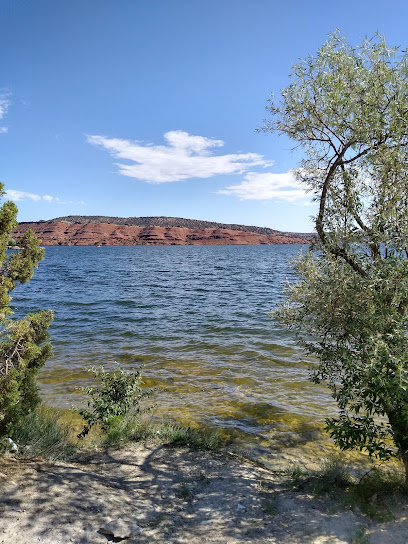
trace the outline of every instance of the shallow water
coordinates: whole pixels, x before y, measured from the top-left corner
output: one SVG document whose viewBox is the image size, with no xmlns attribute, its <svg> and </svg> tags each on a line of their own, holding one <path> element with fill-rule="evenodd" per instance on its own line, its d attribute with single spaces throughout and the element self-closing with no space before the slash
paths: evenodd
<svg viewBox="0 0 408 544">
<path fill-rule="evenodd" d="M 177 420 L 205 423 L 252 436 L 257 444 L 279 439 L 283 443 L 299 439 L 302 433 L 315 439 L 312 429 L 334 411 L 334 405 L 327 391 L 307 381 L 308 369 L 312 363 L 294 343 L 293 334 L 279 328 L 267 314 L 282 301 L 283 284 L 286 279 L 295 280 L 287 262 L 306 246 L 292 245 L 259 246 L 146 246 L 124 247 L 47 247 L 45 259 L 30 282 L 14 290 L 13 301 L 17 316 L 43 308 L 55 310 L 55 320 L 51 328 L 54 355 L 39 375 L 43 396 L 48 403 L 60 407 L 70 407 L 81 402 L 81 394 L 75 388 L 87 384 L 90 376 L 85 369 L 91 365 L 103 364 L 111 368 L 116 360 L 125 368 L 134 368 L 145 364 L 144 376 L 149 385 L 159 385 L 164 390 L 157 399 L 159 414 Z"/>
</svg>

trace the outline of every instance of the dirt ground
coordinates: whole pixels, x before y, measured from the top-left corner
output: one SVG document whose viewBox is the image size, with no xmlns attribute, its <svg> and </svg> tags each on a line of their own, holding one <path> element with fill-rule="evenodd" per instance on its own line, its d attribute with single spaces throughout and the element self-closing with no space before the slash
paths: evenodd
<svg viewBox="0 0 408 544">
<path fill-rule="evenodd" d="M 134 534 L 123 542 L 136 543 L 202 544 L 207 543 L 231 544 L 246 543 L 324 544 L 354 543 L 359 544 L 408 544 L 408 506 L 400 504 L 395 521 L 387 523 L 373 522 L 361 514 L 344 509 L 338 504 L 329 500 L 312 498 L 307 492 L 288 489 L 283 472 L 268 471 L 225 453 L 206 453 L 159 446 L 150 447 L 135 445 L 125 449 L 83 454 L 79 462 L 50 464 L 40 460 L 16 461 L 11 458 L 5 459 L 0 469 L 0 544 L 65 543 L 96 544 L 120 540 L 101 531 L 109 522 L 118 520 Z"/>
</svg>

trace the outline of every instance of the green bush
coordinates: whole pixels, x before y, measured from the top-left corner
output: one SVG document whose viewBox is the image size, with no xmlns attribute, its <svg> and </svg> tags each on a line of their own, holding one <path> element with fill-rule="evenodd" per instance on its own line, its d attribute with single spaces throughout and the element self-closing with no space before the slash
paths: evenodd
<svg viewBox="0 0 408 544">
<path fill-rule="evenodd" d="M 17 206 L 12 202 L 4 202 L 0 207 L 0 437 L 11 434 L 24 416 L 34 410 L 40 399 L 37 391 L 36 378 L 37 373 L 51 354 L 51 346 L 48 342 L 48 330 L 54 314 L 50 311 L 41 311 L 34 314 L 29 314 L 22 320 L 9 319 L 13 312 L 10 306 L 11 299 L 10 292 L 19 284 L 23 284 L 30 280 L 38 263 L 44 256 L 44 250 L 38 246 L 39 242 L 30 230 L 26 231 L 18 241 L 19 251 L 7 251 L 10 240 L 10 233 L 17 225 Z M 5 194 L 4 187 L 0 182 L 0 197 Z"/>
<path fill-rule="evenodd" d="M 112 440 L 118 439 L 120 434 L 124 432 L 124 425 L 130 425 L 129 419 L 125 420 L 125 416 L 131 414 L 134 420 L 151 407 L 144 407 L 143 400 L 152 395 L 154 389 L 141 389 L 142 381 L 141 369 L 128 373 L 118 366 L 117 371 L 108 374 L 102 366 L 98 368 L 93 367 L 88 369 L 100 383 L 100 387 L 84 387 L 80 389 L 86 393 L 89 398 L 86 408 L 74 409 L 86 422 L 82 431 L 78 435 L 78 439 L 86 436 L 92 427 L 97 426 L 105 433 L 111 433 Z"/>
</svg>

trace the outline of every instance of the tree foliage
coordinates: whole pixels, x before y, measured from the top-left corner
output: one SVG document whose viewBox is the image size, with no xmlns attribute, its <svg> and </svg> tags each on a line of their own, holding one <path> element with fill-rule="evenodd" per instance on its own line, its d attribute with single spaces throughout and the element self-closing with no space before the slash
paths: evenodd
<svg viewBox="0 0 408 544">
<path fill-rule="evenodd" d="M 10 305 L 11 299 L 10 292 L 19 284 L 25 283 L 31 279 L 34 270 L 44 255 L 44 250 L 39 247 L 38 241 L 30 230 L 19 239 L 19 251 L 6 252 L 11 238 L 10 233 L 17 225 L 17 207 L 13 202 L 7 201 L 0 208 L 0 436 L 10 432 L 25 414 L 30 411 L 40 402 L 35 381 L 36 375 L 39 370 L 51 353 L 51 345 L 47 342 L 48 336 L 47 331 L 53 316 L 51 311 L 40 311 L 34 314 L 29 314 L 23 319 L 19 320 L 11 319 L 12 311 Z M 4 196 L 3 184 L 0 183 L 0 196 Z"/>
<path fill-rule="evenodd" d="M 388 47 L 383 37 L 377 36 L 354 48 L 336 31 L 314 56 L 309 56 L 293 67 L 290 85 L 281 91 L 281 101 L 270 100 L 267 108 L 271 115 L 263 129 L 287 135 L 305 150 L 305 156 L 297 172 L 298 178 L 319 204 L 315 221 L 317 238 L 307 255 L 298 257 L 294 265 L 301 279 L 289 287 L 287 301 L 275 314 L 282 322 L 297 331 L 299 341 L 308 352 L 318 357 L 318 365 L 312 375 L 313 381 L 327 384 L 339 406 L 339 417 L 327 419 L 327 429 L 341 449 L 358 448 L 383 459 L 396 455 L 404 462 L 408 484 L 408 128 L 408 57 L 406 52 Z"/>
</svg>

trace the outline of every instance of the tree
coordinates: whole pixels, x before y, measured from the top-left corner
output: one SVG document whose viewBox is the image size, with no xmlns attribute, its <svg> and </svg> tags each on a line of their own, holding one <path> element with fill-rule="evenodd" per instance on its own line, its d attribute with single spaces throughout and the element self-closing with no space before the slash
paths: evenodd
<svg viewBox="0 0 408 544">
<path fill-rule="evenodd" d="M 51 347 L 48 341 L 48 329 L 54 314 L 50 311 L 40 311 L 34 314 L 28 314 L 24 319 L 18 320 L 9 318 L 13 312 L 10 306 L 11 299 L 10 292 L 19 284 L 25 283 L 31 279 L 34 270 L 44 255 L 44 250 L 38 246 L 39 242 L 29 229 L 18 241 L 19 251 L 6 252 L 10 239 L 10 233 L 17 225 L 17 206 L 12 202 L 8 201 L 3 203 L 0 208 L 0 436 L 10 432 L 21 419 L 25 415 L 35 408 L 39 401 L 38 390 L 35 379 L 37 373 L 51 354 Z M 0 182 L 0 197 L 5 195 L 4 185 Z"/>
<path fill-rule="evenodd" d="M 408 157 L 408 54 L 404 51 L 388 47 L 383 37 L 377 36 L 354 48 L 336 31 L 314 56 L 309 56 L 293 67 L 290 85 L 282 91 L 280 101 L 270 100 L 267 107 L 271 115 L 262 129 L 287 135 L 305 150 L 305 157 L 296 172 L 297 178 L 319 203 L 315 223 L 317 236 L 308 253 L 294 262 L 300 281 L 288 287 L 286 302 L 275 314 L 283 323 L 297 331 L 298 342 L 310 353 L 317 356 L 318 362 L 311 375 L 313 382 L 327 384 L 339 408 L 339 416 L 326 419 L 326 428 L 341 449 L 357 448 L 383 460 L 394 456 L 402 459 L 408 484 Z"/>
</svg>

